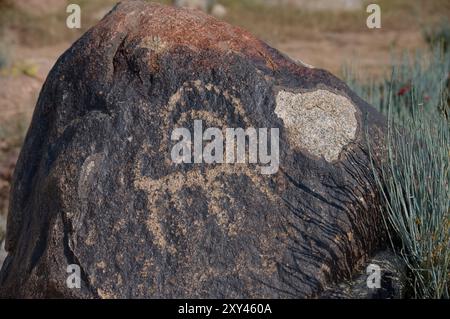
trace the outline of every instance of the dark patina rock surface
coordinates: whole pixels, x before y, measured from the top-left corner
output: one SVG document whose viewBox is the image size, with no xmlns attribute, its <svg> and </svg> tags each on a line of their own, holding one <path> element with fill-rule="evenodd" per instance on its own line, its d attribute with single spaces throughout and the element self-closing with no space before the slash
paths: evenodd
<svg viewBox="0 0 450 319">
<path fill-rule="evenodd" d="M 407 268 L 401 257 L 397 255 L 391 250 L 385 250 L 379 252 L 368 261 L 361 270 L 356 272 L 353 278 L 346 280 L 327 288 L 321 293 L 320 298 L 325 299 L 404 299 L 407 293 Z M 375 265 L 380 267 L 380 278 L 379 287 L 368 287 L 367 281 L 370 280 L 366 267 L 370 265 Z"/>
<path fill-rule="evenodd" d="M 60 57 L 47 79 L 40 95 L 29 131 L 15 171 L 7 229 L 6 248 L 8 254 L 0 274 L 0 297 L 13 297 L 149 298 L 184 297 L 271 297 L 276 298 L 317 297 L 327 285 L 345 280 L 382 245 L 384 238 L 380 214 L 377 210 L 377 197 L 373 189 L 365 137 L 366 127 L 372 138 L 382 137 L 383 118 L 341 81 L 329 73 L 291 60 L 244 31 L 196 11 L 136 1 L 120 4 Z M 280 165 L 277 174 L 263 175 L 255 164 L 174 164 L 170 159 L 171 133 L 175 127 L 191 127 L 195 119 L 202 119 L 205 127 L 280 128 Z M 81 268 L 81 289 L 69 289 L 66 284 L 68 264 L 78 264 Z"/>
</svg>

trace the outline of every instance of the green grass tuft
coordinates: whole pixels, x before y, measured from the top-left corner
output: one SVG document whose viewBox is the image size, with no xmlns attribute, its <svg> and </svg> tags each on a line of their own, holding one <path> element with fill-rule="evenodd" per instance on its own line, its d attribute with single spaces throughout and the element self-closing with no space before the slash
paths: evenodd
<svg viewBox="0 0 450 319">
<path fill-rule="evenodd" d="M 387 226 L 393 243 L 409 269 L 409 297 L 422 298 L 450 298 L 450 177 L 449 173 L 450 141 L 450 131 L 448 113 L 450 54 L 439 47 L 429 54 L 417 54 L 413 59 L 406 57 L 397 62 L 392 78 L 381 83 L 358 84 L 351 72 L 346 73 L 350 84 L 361 96 L 370 102 L 388 116 L 388 127 L 385 162 L 378 168 L 372 164 L 373 172 L 380 192 Z"/>
</svg>

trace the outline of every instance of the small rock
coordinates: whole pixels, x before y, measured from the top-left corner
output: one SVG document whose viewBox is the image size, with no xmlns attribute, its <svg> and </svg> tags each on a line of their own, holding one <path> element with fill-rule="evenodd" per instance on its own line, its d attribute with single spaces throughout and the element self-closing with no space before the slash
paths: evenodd
<svg viewBox="0 0 450 319">
<path fill-rule="evenodd" d="M 226 16 L 227 12 L 227 11 L 226 7 L 220 4 L 216 4 L 212 7 L 211 14 L 214 16 L 218 18 L 222 18 Z"/>
<path fill-rule="evenodd" d="M 215 0 L 174 0 L 174 5 L 178 6 L 179 7 L 183 7 L 197 9 L 201 10 L 205 12 L 209 12 L 209 10 L 213 7 Z"/>
</svg>

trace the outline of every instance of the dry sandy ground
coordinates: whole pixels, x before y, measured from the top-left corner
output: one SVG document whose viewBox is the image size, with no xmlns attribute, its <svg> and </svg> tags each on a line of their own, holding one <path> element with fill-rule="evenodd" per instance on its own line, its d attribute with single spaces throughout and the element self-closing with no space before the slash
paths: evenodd
<svg viewBox="0 0 450 319">
<path fill-rule="evenodd" d="M 418 49 L 425 49 L 426 45 L 423 40 L 422 35 L 418 32 L 413 31 L 407 32 L 400 32 L 379 30 L 375 30 L 364 33 L 327 33 L 316 36 L 314 40 L 296 40 L 278 44 L 277 48 L 286 53 L 293 58 L 301 60 L 316 67 L 325 69 L 338 76 L 340 75 L 342 66 L 346 64 L 354 65 L 361 74 L 366 78 L 383 76 L 389 73 L 393 55 L 401 54 L 405 50 L 409 52 L 413 52 Z"/>
<path fill-rule="evenodd" d="M 56 60 L 70 45 L 69 43 L 62 43 L 51 47 L 36 48 L 18 47 L 14 49 L 14 60 L 18 62 L 33 65 L 37 67 L 37 74 L 32 76 L 28 76 L 24 74 L 5 76 L 0 76 L 0 125 L 4 122 L 20 115 L 29 116 L 33 109 L 38 96 L 38 94 L 47 75 Z"/>
</svg>

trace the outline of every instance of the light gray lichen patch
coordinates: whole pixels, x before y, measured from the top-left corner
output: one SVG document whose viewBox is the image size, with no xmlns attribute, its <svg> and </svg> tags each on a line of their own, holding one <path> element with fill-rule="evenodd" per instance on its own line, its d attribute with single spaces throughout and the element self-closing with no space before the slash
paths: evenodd
<svg viewBox="0 0 450 319">
<path fill-rule="evenodd" d="M 287 130 L 289 143 L 295 148 L 299 148 L 306 151 L 315 156 L 323 157 L 329 162 L 337 160 L 344 146 L 345 146 L 355 139 L 358 122 L 356 116 L 357 109 L 354 105 L 348 98 L 331 92 L 327 90 L 320 89 L 315 91 L 300 93 L 294 93 L 281 90 L 277 95 L 275 112 L 278 117 L 282 119 Z"/>
</svg>

